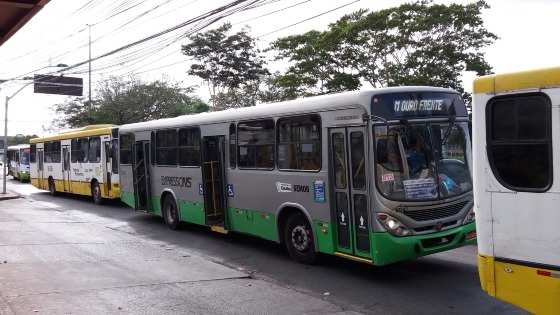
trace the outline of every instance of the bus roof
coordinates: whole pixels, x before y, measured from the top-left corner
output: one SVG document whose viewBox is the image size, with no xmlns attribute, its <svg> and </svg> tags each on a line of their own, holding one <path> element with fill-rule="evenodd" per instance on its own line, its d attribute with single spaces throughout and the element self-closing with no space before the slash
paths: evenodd
<svg viewBox="0 0 560 315">
<path fill-rule="evenodd" d="M 116 127 L 115 125 L 107 124 L 100 124 L 98 125 L 91 125 L 80 128 L 73 129 L 56 134 L 43 137 L 35 138 L 31 139 L 30 142 L 31 144 L 59 140 L 69 139 L 83 137 L 100 135 L 111 134 L 112 128 Z"/>
<path fill-rule="evenodd" d="M 482 93 L 489 93 L 491 94 L 518 90 L 544 88 L 556 87 L 560 87 L 560 67 L 555 67 L 553 68 L 547 68 L 501 74 L 497 74 L 484 76 L 475 79 L 473 86 L 473 91 L 475 94 Z"/>
<path fill-rule="evenodd" d="M 8 151 L 11 150 L 27 149 L 31 147 L 30 146 L 29 144 L 20 144 L 18 145 L 8 146 Z"/>
<path fill-rule="evenodd" d="M 357 105 L 361 105 L 369 111 L 369 106 L 372 96 L 377 94 L 407 92 L 435 92 L 458 93 L 452 89 L 422 86 L 407 86 L 405 87 L 396 87 L 373 89 L 332 94 L 303 98 L 294 100 L 274 103 L 260 104 L 256 106 L 240 108 L 233 108 L 221 111 L 179 116 L 174 118 L 168 118 L 144 122 L 123 125 L 119 127 L 121 132 L 129 132 L 155 129 L 160 128 L 186 126 L 242 120 L 248 120 L 280 115 L 287 115 L 321 111 L 332 109 L 352 107 Z"/>
</svg>

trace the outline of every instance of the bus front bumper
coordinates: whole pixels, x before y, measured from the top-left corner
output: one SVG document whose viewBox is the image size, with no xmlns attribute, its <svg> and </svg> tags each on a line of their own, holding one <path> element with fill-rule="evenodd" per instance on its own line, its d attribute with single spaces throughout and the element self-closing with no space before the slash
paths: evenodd
<svg viewBox="0 0 560 315">
<path fill-rule="evenodd" d="M 22 181 L 29 181 L 30 179 L 30 173 L 28 172 L 19 172 L 18 175 L 19 180 Z"/>
<path fill-rule="evenodd" d="M 546 266 L 530 265 L 526 263 L 516 261 L 498 260 L 490 256 L 478 255 L 478 268 L 481 287 L 487 294 L 501 300 L 518 306 L 534 314 L 560 314 L 560 268 L 547 268 Z"/>
<path fill-rule="evenodd" d="M 424 235 L 417 235 L 405 237 L 397 237 L 385 232 L 375 233 L 373 248 L 375 249 L 373 260 L 375 265 L 386 265 L 400 261 L 409 260 L 422 256 L 428 255 L 452 249 L 466 245 L 476 245 L 476 232 L 475 223 L 473 222 L 452 229 Z"/>
</svg>

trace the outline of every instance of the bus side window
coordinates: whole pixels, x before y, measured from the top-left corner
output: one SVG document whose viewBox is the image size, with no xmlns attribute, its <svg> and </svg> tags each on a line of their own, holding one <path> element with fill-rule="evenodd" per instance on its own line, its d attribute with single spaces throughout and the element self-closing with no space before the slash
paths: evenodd
<svg viewBox="0 0 560 315">
<path fill-rule="evenodd" d="M 167 130 L 160 130 L 156 132 L 156 165 L 173 166 L 177 165 L 177 129 L 169 129 Z"/>
<path fill-rule="evenodd" d="M 78 139 L 72 139 L 71 142 L 71 162 L 74 163 L 81 162 L 81 157 L 80 144 Z"/>
<path fill-rule="evenodd" d="M 99 137 L 93 137 L 89 139 L 88 160 L 91 163 L 96 163 L 100 162 L 101 158 L 101 142 Z"/>
<path fill-rule="evenodd" d="M 119 159 L 118 158 L 119 148 L 118 143 L 118 139 L 112 139 L 111 144 L 111 170 L 113 174 L 118 174 L 118 163 Z"/>
<path fill-rule="evenodd" d="M 320 134 L 321 128 L 320 117 L 316 115 L 308 115 L 310 116 L 282 118 L 277 121 L 277 134 L 278 143 L 277 150 L 278 168 L 286 170 L 305 170 L 318 171 L 321 167 L 321 140 Z"/>
<path fill-rule="evenodd" d="M 178 136 L 178 141 L 179 163 L 180 166 L 200 166 L 200 128 L 183 128 L 179 129 Z"/>
<path fill-rule="evenodd" d="M 79 139 L 80 149 L 80 153 L 79 157 L 80 157 L 79 161 L 82 162 L 88 162 L 88 157 L 89 147 L 88 138 L 81 138 Z"/>
<path fill-rule="evenodd" d="M 36 161 L 36 144 L 31 144 L 30 147 L 30 163 L 35 163 Z"/>
<path fill-rule="evenodd" d="M 240 168 L 265 169 L 269 170 L 274 168 L 274 145 L 275 143 L 274 120 L 270 119 L 246 122 L 242 122 L 238 124 L 238 164 Z"/>
<path fill-rule="evenodd" d="M 235 168 L 236 166 L 236 161 L 237 151 L 236 153 L 237 145 L 237 136 L 235 123 L 231 123 L 229 127 L 229 158 L 230 168 Z"/>
<path fill-rule="evenodd" d="M 133 135 L 129 134 L 122 134 L 120 135 L 119 144 L 119 150 L 120 164 L 132 164 L 132 145 L 134 141 Z"/>
</svg>

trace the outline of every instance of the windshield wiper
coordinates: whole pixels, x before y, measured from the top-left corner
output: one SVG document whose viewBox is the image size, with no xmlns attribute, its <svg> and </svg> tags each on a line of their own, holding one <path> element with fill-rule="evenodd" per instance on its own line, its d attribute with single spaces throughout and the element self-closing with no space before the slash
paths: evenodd
<svg viewBox="0 0 560 315">
<path fill-rule="evenodd" d="M 449 122 L 448 129 L 447 129 L 445 134 L 442 140 L 442 145 L 448 144 L 447 143 L 447 142 L 452 130 L 455 125 L 455 116 L 450 116 L 450 120 Z"/>
</svg>

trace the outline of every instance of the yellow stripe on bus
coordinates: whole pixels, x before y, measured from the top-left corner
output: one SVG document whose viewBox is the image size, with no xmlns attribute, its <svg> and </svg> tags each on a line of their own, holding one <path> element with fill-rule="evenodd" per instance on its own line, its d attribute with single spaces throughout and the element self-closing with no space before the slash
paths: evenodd
<svg viewBox="0 0 560 315">
<path fill-rule="evenodd" d="M 543 275 L 549 273 L 553 275 L 560 272 L 550 270 L 505 262 L 497 261 L 492 257 L 479 255 L 479 272 L 482 289 L 490 295 L 507 302 L 521 307 L 534 314 L 560 314 L 560 278 Z"/>
<path fill-rule="evenodd" d="M 55 180 L 55 188 L 57 192 L 64 192 L 81 195 L 91 196 L 91 182 L 75 181 L 71 181 L 69 187 L 70 185 L 70 190 L 65 192 L 63 180 Z M 100 189 L 101 189 L 102 197 L 108 199 L 115 199 L 120 197 L 120 190 L 118 185 L 113 185 L 111 189 L 107 195 L 105 192 L 105 183 L 99 183 Z M 42 181 L 37 178 L 31 178 L 31 184 L 36 187 L 40 189 L 48 189 L 48 179 L 42 179 Z"/>
<path fill-rule="evenodd" d="M 511 91 L 530 89 L 548 88 L 560 86 L 560 67 L 555 67 L 553 68 L 549 68 L 525 71 L 511 73 L 483 76 L 475 79 L 473 86 L 473 93 L 488 93 L 493 94 Z"/>
</svg>

